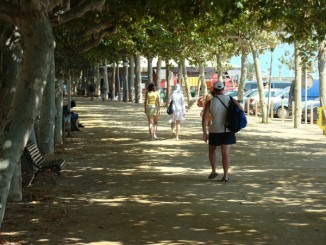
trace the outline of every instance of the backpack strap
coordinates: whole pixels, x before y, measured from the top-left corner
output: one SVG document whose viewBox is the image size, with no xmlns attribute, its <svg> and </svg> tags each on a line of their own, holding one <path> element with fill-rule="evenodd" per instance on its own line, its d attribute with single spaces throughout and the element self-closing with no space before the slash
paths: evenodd
<svg viewBox="0 0 326 245">
<path fill-rule="evenodd" d="M 228 106 L 227 108 L 226 106 L 218 96 L 213 96 L 215 97 L 221 102 L 224 107 L 228 110 Z"/>
</svg>

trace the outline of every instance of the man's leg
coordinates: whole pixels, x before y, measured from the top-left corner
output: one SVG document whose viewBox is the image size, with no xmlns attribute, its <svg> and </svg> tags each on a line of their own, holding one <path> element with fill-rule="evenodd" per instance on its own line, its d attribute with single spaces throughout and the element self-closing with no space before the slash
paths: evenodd
<svg viewBox="0 0 326 245">
<path fill-rule="evenodd" d="M 216 172 L 216 146 L 213 145 L 209 145 L 208 148 L 209 155 L 209 159 L 212 171 L 208 178 L 211 179 L 212 179 L 216 178 L 218 174 Z"/>
<path fill-rule="evenodd" d="M 223 180 L 227 181 L 229 180 L 228 173 L 229 168 L 230 164 L 230 151 L 231 145 L 221 145 L 222 164 L 224 173 L 223 178 Z"/>
</svg>

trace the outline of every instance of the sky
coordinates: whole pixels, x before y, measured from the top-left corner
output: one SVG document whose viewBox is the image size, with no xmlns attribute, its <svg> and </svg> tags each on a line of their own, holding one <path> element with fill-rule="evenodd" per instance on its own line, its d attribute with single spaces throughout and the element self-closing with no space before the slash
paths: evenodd
<svg viewBox="0 0 326 245">
<path fill-rule="evenodd" d="M 293 45 L 286 44 L 283 44 L 279 45 L 274 49 L 273 56 L 272 77 L 278 77 L 279 75 L 279 70 L 280 70 L 279 66 L 282 65 L 281 69 L 282 73 L 282 77 L 294 77 L 294 71 L 289 70 L 286 65 L 281 64 L 280 59 L 283 55 L 284 56 L 286 51 L 290 51 L 290 57 L 294 56 L 293 55 L 294 50 Z M 262 73 L 268 73 L 270 65 L 271 57 L 271 53 L 272 52 L 268 51 L 263 54 L 260 55 L 260 64 Z M 241 65 L 241 57 L 237 56 L 239 57 L 233 57 L 230 62 L 232 64 L 240 67 Z M 249 55 L 249 63 L 253 63 L 252 55 Z M 311 75 L 314 77 L 318 77 L 318 71 L 314 74 Z"/>
</svg>

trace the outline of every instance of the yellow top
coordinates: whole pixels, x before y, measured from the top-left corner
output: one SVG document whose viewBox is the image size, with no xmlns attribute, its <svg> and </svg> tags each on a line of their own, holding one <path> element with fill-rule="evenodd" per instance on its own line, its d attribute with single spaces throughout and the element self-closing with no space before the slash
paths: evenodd
<svg viewBox="0 0 326 245">
<path fill-rule="evenodd" d="M 153 91 L 151 91 L 147 93 L 147 105 L 156 105 L 156 102 L 158 97 L 158 93 Z"/>
</svg>

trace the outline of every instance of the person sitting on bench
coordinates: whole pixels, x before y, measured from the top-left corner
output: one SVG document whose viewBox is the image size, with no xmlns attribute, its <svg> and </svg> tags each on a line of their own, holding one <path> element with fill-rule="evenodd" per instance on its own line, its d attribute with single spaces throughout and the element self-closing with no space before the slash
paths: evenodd
<svg viewBox="0 0 326 245">
<path fill-rule="evenodd" d="M 63 116 L 65 117 L 70 114 L 71 126 L 71 131 L 80 131 L 79 127 L 85 127 L 80 123 L 79 122 L 79 116 L 78 114 L 74 112 L 69 110 L 67 105 L 66 105 L 64 106 L 63 107 Z M 72 99 L 70 108 L 76 107 L 76 104 L 74 100 L 73 101 Z"/>
</svg>

